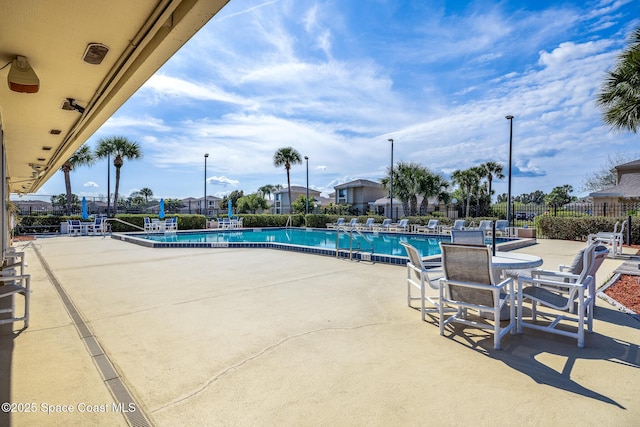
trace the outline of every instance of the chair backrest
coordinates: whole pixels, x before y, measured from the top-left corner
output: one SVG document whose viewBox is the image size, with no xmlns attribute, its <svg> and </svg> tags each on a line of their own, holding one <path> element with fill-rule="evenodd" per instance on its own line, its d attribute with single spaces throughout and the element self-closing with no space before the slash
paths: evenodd
<svg viewBox="0 0 640 427">
<path fill-rule="evenodd" d="M 497 220 L 496 223 L 496 230 L 500 230 L 499 231 L 505 232 L 509 225 L 509 221 L 507 220 Z"/>
<path fill-rule="evenodd" d="M 338 218 L 336 222 L 336 225 L 340 225 L 344 224 L 344 220 L 345 222 L 344 218 Z"/>
<path fill-rule="evenodd" d="M 485 231 L 492 230 L 493 225 L 493 221 L 489 220 L 481 220 L 478 228 Z"/>
<path fill-rule="evenodd" d="M 359 218 L 352 218 L 348 224 L 349 227 L 352 227 L 357 225 L 358 219 Z"/>
<path fill-rule="evenodd" d="M 493 277 L 491 251 L 488 246 L 463 245 L 444 243 L 440 243 L 442 259 L 443 270 L 445 281 L 450 281 L 468 283 L 482 285 L 495 285 Z M 458 286 L 448 283 L 449 298 L 459 301 L 488 306 L 493 306 L 494 302 L 494 292 L 489 289 L 482 289 L 466 287 L 462 285 Z"/>
<path fill-rule="evenodd" d="M 401 219 L 398 224 L 398 227 L 407 227 L 408 225 L 409 220 L 407 219 Z"/>
<path fill-rule="evenodd" d="M 421 271 L 425 269 L 420 255 L 417 249 L 413 246 L 405 242 L 399 242 L 405 249 L 409 258 L 409 262 L 415 267 L 421 270 Z M 420 280 L 420 276 L 418 272 L 414 270 L 414 273 L 417 279 Z"/>
<path fill-rule="evenodd" d="M 144 224 L 146 225 L 151 223 L 151 221 L 149 217 L 144 217 Z"/>
<path fill-rule="evenodd" d="M 574 274 L 579 275 L 578 282 L 583 283 L 586 279 L 587 276 L 591 276 L 595 279 L 596 273 L 609 253 L 609 249 L 596 240 L 588 244 L 587 247 L 579 251 L 570 266 L 568 272 Z"/>
<path fill-rule="evenodd" d="M 365 226 L 369 227 L 374 225 L 375 221 L 375 218 L 368 218 L 365 223 Z"/>
<path fill-rule="evenodd" d="M 387 227 L 391 224 L 392 220 L 387 218 L 388 219 L 384 219 L 381 225 L 381 227 Z"/>
<path fill-rule="evenodd" d="M 439 220 L 435 219 L 430 219 L 427 225 L 428 230 L 429 229 L 434 229 L 438 226 L 439 222 Z"/>
<path fill-rule="evenodd" d="M 484 230 L 457 230 L 451 229 L 451 242 L 456 244 L 479 245 L 485 245 L 485 234 Z"/>
<path fill-rule="evenodd" d="M 464 230 L 465 224 L 466 224 L 466 220 L 455 220 L 454 223 L 453 227 L 452 225 L 452 230 Z"/>
</svg>

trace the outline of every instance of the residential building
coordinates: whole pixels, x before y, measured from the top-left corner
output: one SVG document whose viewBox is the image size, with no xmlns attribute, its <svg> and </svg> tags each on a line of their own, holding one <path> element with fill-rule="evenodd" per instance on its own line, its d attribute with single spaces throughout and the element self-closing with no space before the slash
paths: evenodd
<svg viewBox="0 0 640 427">
<path fill-rule="evenodd" d="M 640 200 L 640 159 L 613 167 L 616 175 L 616 185 L 605 188 L 589 195 L 592 199 L 594 207 L 597 207 L 597 212 L 592 213 L 596 215 L 618 215 L 626 210 L 623 205 L 637 205 Z"/>
<path fill-rule="evenodd" d="M 381 183 L 365 179 L 357 179 L 352 181 L 335 186 L 334 200 L 335 204 L 344 204 L 351 205 L 358 214 L 364 214 L 373 209 L 373 204 L 378 200 L 386 196 L 386 193 Z"/>
<path fill-rule="evenodd" d="M 287 187 L 282 189 L 278 190 L 273 193 L 274 199 L 272 207 L 273 213 L 280 214 L 291 213 L 290 208 L 289 197 Z M 302 186 L 291 186 L 291 196 L 294 202 L 301 195 L 306 197 L 307 192 L 307 188 Z M 320 199 L 320 192 L 316 190 L 308 188 L 309 199 Z"/>
<path fill-rule="evenodd" d="M 204 197 L 197 198 L 189 197 L 181 200 L 184 206 L 180 209 L 180 213 L 191 214 L 204 214 Z M 218 214 L 220 209 L 220 202 L 222 199 L 218 197 L 210 195 L 207 195 L 206 215 L 207 217 L 214 216 Z"/>
</svg>

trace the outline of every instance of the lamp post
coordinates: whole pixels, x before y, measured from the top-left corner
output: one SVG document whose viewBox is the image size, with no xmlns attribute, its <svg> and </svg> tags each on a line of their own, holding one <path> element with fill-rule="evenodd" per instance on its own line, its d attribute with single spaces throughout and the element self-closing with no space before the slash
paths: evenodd
<svg viewBox="0 0 640 427">
<path fill-rule="evenodd" d="M 390 217 L 393 222 L 393 150 L 394 152 L 393 147 L 394 140 L 392 139 L 388 139 L 388 140 L 391 144 L 391 158 L 390 179 Z"/>
<path fill-rule="evenodd" d="M 110 152 L 107 152 L 107 173 L 108 171 L 107 178 L 107 217 L 110 217 Z"/>
<path fill-rule="evenodd" d="M 209 155 L 210 154 L 206 153 L 204 155 L 204 202 L 203 200 L 204 212 L 205 219 L 206 221 L 207 211 L 207 190 L 206 192 L 207 186 L 207 159 Z"/>
<path fill-rule="evenodd" d="M 511 195 L 512 173 L 512 155 L 513 125 L 513 121 L 514 115 L 508 115 L 505 117 L 510 123 L 510 127 L 509 150 L 509 161 L 508 184 L 507 215 L 507 219 L 509 223 L 510 227 L 512 223 L 511 202 Z"/>
<path fill-rule="evenodd" d="M 303 156 L 306 161 L 306 208 L 305 213 L 308 214 L 309 212 L 309 171 L 308 156 Z"/>
</svg>

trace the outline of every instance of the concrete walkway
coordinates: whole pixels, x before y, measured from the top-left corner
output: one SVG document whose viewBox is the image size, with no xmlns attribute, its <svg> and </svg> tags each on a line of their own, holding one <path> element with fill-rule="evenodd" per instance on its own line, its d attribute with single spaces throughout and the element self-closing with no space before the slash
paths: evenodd
<svg viewBox="0 0 640 427">
<path fill-rule="evenodd" d="M 0 399 L 13 403 L 13 413 L 0 413 L 0 425 L 28 426 L 207 425 L 359 426 L 454 425 L 636 425 L 640 419 L 640 322 L 598 299 L 594 334 L 587 335 L 585 349 L 578 349 L 575 340 L 527 330 L 524 335 L 504 337 L 502 351 L 493 351 L 491 335 L 468 327 L 444 338 L 438 335 L 437 318 L 421 323 L 419 312 L 406 307 L 405 267 L 352 262 L 326 257 L 263 249 L 151 249 L 99 237 L 59 237 L 38 239 L 26 246 L 33 289 L 31 326 L 19 335 L 0 335 Z M 545 269 L 569 263 L 584 243 L 540 240 L 538 244 L 518 251 L 543 256 Z M 623 261 L 606 259 L 597 280 L 603 284 Z"/>
</svg>

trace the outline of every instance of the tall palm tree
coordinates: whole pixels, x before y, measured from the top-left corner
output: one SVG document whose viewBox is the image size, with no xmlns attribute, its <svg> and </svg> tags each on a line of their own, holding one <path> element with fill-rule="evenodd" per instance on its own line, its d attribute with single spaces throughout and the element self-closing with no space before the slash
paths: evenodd
<svg viewBox="0 0 640 427">
<path fill-rule="evenodd" d="M 491 204 L 491 199 L 493 194 L 492 185 L 492 181 L 494 177 L 498 179 L 504 179 L 505 177 L 503 170 L 503 165 L 496 162 L 490 161 L 480 165 L 483 169 L 483 175 L 487 178 L 488 184 L 489 201 Z"/>
<path fill-rule="evenodd" d="M 148 203 L 148 199 L 153 196 L 153 192 L 150 188 L 146 187 L 144 188 L 142 188 L 139 192 L 144 198 L 145 199 L 145 203 Z"/>
<path fill-rule="evenodd" d="M 440 175 L 432 172 L 425 167 L 425 173 L 423 178 L 419 183 L 419 192 L 423 197 L 420 208 L 420 213 L 425 215 L 428 210 L 429 198 L 432 197 L 437 197 L 438 201 L 446 201 L 448 198 L 447 188 L 449 187 L 449 183 Z"/>
<path fill-rule="evenodd" d="M 71 216 L 72 194 L 70 176 L 70 172 L 79 166 L 86 165 L 92 165 L 95 161 L 94 157 L 89 146 L 83 145 L 62 165 L 61 169 L 64 175 L 66 194 L 66 214 Z"/>
<path fill-rule="evenodd" d="M 629 45 L 621 54 L 615 67 L 608 75 L 597 97 L 597 104 L 605 111 L 603 116 L 605 123 L 616 129 L 628 129 L 636 134 L 640 125 L 640 26 L 631 34 Z"/>
<path fill-rule="evenodd" d="M 289 212 L 291 212 L 291 206 L 292 202 L 291 198 L 290 169 L 293 164 L 302 164 L 302 157 L 298 151 L 291 147 L 285 147 L 277 150 L 273 157 L 274 165 L 277 167 L 284 166 L 286 170 L 287 176 L 288 193 L 289 203 Z"/>
<path fill-rule="evenodd" d="M 100 159 L 105 158 L 110 155 L 114 156 L 113 164 L 116 169 L 115 187 L 114 194 L 114 205 L 117 210 L 118 202 L 119 185 L 120 177 L 120 170 L 124 163 L 124 159 L 138 159 L 142 157 L 142 153 L 138 143 L 123 136 L 113 136 L 111 137 L 103 138 L 98 141 L 98 145 L 96 149 L 96 157 Z"/>
</svg>

